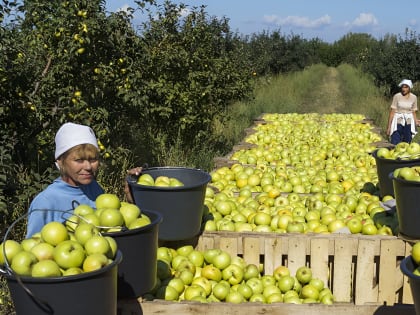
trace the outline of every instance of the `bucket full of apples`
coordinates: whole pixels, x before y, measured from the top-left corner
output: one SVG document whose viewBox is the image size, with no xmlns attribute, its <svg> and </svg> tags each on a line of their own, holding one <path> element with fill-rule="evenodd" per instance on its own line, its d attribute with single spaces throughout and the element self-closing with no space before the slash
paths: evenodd
<svg viewBox="0 0 420 315">
<path fill-rule="evenodd" d="M 82 243 L 92 236 L 99 233 L 115 241 L 124 258 L 118 268 L 118 298 L 137 298 L 152 289 L 156 285 L 157 269 L 157 255 L 159 226 L 162 220 L 162 216 L 158 212 L 142 208 L 140 209 L 137 205 L 119 200 L 116 194 L 105 193 L 98 196 L 95 202 L 96 210 L 87 205 L 81 204 L 76 207 L 73 212 L 73 216 L 67 219 L 66 225 Z"/>
<path fill-rule="evenodd" d="M 127 179 L 132 195 L 136 204 L 141 208 L 149 209 L 159 212 L 162 216 L 163 220 L 159 228 L 159 239 L 166 241 L 186 240 L 196 236 L 200 231 L 204 209 L 204 201 L 206 188 L 211 179 L 210 174 L 199 169 L 180 167 L 154 167 L 144 169 L 139 176 L 129 175 Z"/>
<path fill-rule="evenodd" d="M 409 144 L 402 141 L 393 148 L 382 147 L 372 152 L 376 162 L 380 193 L 382 197 L 389 195 L 390 196 L 395 196 L 391 173 L 398 168 L 420 165 L 420 144 L 413 142 Z"/>
<path fill-rule="evenodd" d="M 113 315 L 117 314 L 117 268 L 122 260 L 122 254 L 111 240 L 104 236 L 100 235 L 83 245 L 73 238 L 63 222 L 53 221 L 46 224 L 39 233 L 35 234 L 30 238 L 20 241 L 8 239 L 10 230 L 20 218 L 9 227 L 0 246 L 0 275 L 5 277 L 17 315 L 30 315 L 59 314 L 67 315 L 80 314 L 106 314 Z M 97 244 L 108 244 L 105 252 Z"/>
<path fill-rule="evenodd" d="M 420 231 L 419 227 L 420 223 L 420 213 L 419 209 L 420 199 L 420 166 L 412 166 L 410 167 L 404 167 L 396 169 L 391 175 L 395 194 L 395 201 L 398 220 L 399 234 L 408 239 L 420 239 Z"/>
<path fill-rule="evenodd" d="M 420 242 L 416 242 L 412 247 L 411 255 L 408 256 L 403 259 L 400 265 L 400 268 L 403 274 L 409 278 L 409 282 L 414 304 L 416 312 L 416 314 L 420 314 Z"/>
</svg>

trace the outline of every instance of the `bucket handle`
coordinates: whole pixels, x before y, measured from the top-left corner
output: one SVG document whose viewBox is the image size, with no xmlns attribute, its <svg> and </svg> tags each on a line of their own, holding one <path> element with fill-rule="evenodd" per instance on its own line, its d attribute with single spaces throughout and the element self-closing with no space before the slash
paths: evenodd
<svg viewBox="0 0 420 315">
<path fill-rule="evenodd" d="M 54 311 L 48 302 L 35 295 L 23 282 L 20 276 L 16 273 L 13 270 L 10 266 L 9 262 L 7 258 L 5 246 L 3 246 L 3 255 L 5 259 L 5 270 L 0 268 L 0 272 L 14 277 L 22 288 L 32 299 L 38 306 L 48 314 L 54 314 Z M 6 231 L 3 240 L 4 244 L 7 240 L 9 234 L 14 226 L 20 221 L 26 218 L 29 213 L 23 215 L 17 219 L 8 227 Z M 47 210 L 50 211 L 56 211 L 67 212 L 69 211 L 55 210 Z M 46 211 L 39 209 L 35 209 L 31 211 Z"/>
</svg>

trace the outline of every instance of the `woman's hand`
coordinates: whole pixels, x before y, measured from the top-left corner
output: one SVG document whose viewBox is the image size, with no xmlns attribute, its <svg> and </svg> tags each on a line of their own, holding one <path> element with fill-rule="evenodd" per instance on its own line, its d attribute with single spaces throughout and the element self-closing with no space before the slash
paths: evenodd
<svg viewBox="0 0 420 315">
<path fill-rule="evenodd" d="M 135 203 L 134 202 L 129 186 L 128 182 L 125 179 L 124 190 L 127 201 L 131 203 Z M 127 171 L 127 174 L 130 175 L 136 175 L 136 176 L 140 175 L 142 171 L 142 167 L 136 167 Z"/>
</svg>

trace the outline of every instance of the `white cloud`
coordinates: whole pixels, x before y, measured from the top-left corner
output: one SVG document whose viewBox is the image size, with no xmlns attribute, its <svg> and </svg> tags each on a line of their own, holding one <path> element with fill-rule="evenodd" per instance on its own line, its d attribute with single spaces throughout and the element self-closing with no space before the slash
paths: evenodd
<svg viewBox="0 0 420 315">
<path fill-rule="evenodd" d="M 412 19 L 410 20 L 409 21 L 409 25 L 412 26 L 416 26 L 418 24 L 416 19 Z"/>
<path fill-rule="evenodd" d="M 270 24 L 274 24 L 280 26 L 288 26 L 306 28 L 318 28 L 331 23 L 331 18 L 329 15 L 325 15 L 319 18 L 315 19 L 311 19 L 307 17 L 297 16 L 288 16 L 284 18 L 279 17 L 275 15 L 265 15 L 263 18 L 264 22 Z"/>
<path fill-rule="evenodd" d="M 116 10 L 116 12 L 120 12 L 120 11 L 128 13 L 126 12 L 128 12 L 128 8 L 131 7 L 127 4 L 124 5 Z"/>
<path fill-rule="evenodd" d="M 184 17 L 188 16 L 191 12 L 191 10 L 187 8 L 182 8 L 184 9 L 181 9 L 179 13 L 180 17 Z"/>
<path fill-rule="evenodd" d="M 364 27 L 365 26 L 374 26 L 378 25 L 378 21 L 376 17 L 373 14 L 369 13 L 360 13 L 358 17 L 357 17 L 351 22 L 346 22 L 345 25 L 348 26 Z"/>
</svg>

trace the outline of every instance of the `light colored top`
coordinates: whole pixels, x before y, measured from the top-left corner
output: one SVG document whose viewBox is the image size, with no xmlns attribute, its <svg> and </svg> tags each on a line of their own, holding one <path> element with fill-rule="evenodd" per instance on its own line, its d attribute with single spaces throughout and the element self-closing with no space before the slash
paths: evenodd
<svg viewBox="0 0 420 315">
<path fill-rule="evenodd" d="M 391 105 L 391 109 L 394 109 L 396 113 L 408 114 L 418 110 L 417 105 L 417 96 L 411 92 L 408 97 L 404 96 L 401 92 L 394 94 L 393 100 Z"/>
<path fill-rule="evenodd" d="M 95 201 L 97 197 L 105 191 L 101 187 L 96 181 L 92 181 L 89 185 L 73 186 L 65 182 L 59 177 L 43 191 L 36 196 L 30 205 L 29 212 L 27 230 L 27 237 L 31 237 L 34 233 L 39 232 L 44 225 L 52 221 L 58 221 L 62 222 L 72 214 L 74 200 L 76 202 L 75 207 L 79 204 L 87 204 L 95 208 Z M 62 211 L 70 211 L 67 213 L 60 212 Z M 62 210 L 60 211 L 51 211 L 52 210 Z"/>
</svg>

